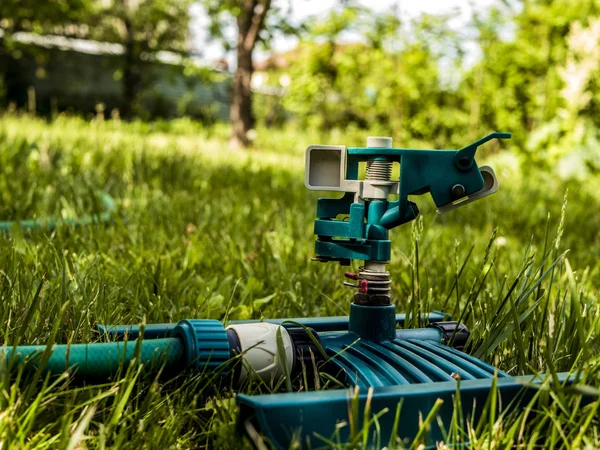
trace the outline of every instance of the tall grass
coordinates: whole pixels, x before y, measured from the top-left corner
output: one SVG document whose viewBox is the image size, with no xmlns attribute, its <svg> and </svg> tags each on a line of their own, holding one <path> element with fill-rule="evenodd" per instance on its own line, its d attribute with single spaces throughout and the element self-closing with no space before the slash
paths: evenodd
<svg viewBox="0 0 600 450">
<path fill-rule="evenodd" d="M 176 130 L 140 124 L 90 123 L 65 117 L 48 124 L 40 120 L 7 116 L 0 119 L 0 220 L 79 214 L 94 206 L 93 191 L 105 189 L 118 200 L 119 214 L 113 225 L 23 233 L 17 229 L 0 241 L 0 320 L 3 324 L 2 343 L 92 342 L 99 339 L 92 327 L 97 323 L 169 322 L 185 318 L 238 319 L 338 315 L 348 313 L 350 293 L 342 287 L 343 267 L 310 262 L 313 244 L 312 228 L 317 195 L 303 187 L 303 151 L 314 136 L 290 131 L 260 131 L 256 149 L 246 152 L 227 149 L 225 128 L 205 129 L 181 122 Z M 390 268 L 398 311 L 445 310 L 472 329 L 471 353 L 513 375 L 585 370 L 585 389 L 594 394 L 600 383 L 600 321 L 599 316 L 600 180 L 565 181 L 531 167 L 525 177 L 507 152 L 486 158 L 498 174 L 502 189 L 494 196 L 439 217 L 429 197 L 417 198 L 423 218 L 414 224 L 392 231 L 393 261 Z M 84 447 L 161 448 L 237 448 L 242 444 L 234 434 L 235 407 L 230 387 L 218 386 L 201 376 L 171 380 L 147 377 L 133 364 L 117 381 L 104 385 L 79 385 L 67 376 L 52 380 L 39 373 L 4 368 L 0 377 L 0 441 L 6 448 Z M 484 425 L 475 426 L 468 417 L 446 424 L 448 442 L 471 440 L 475 448 L 504 448 L 508 445 L 578 448 L 600 446 L 599 402 L 580 406 L 573 390 L 556 386 L 540 391 L 541 400 L 517 415 L 489 415 Z M 363 447 L 365 433 L 376 433 L 376 410 L 369 417 L 355 418 L 352 446 Z M 331 133 L 321 143 L 362 144 L 363 136 Z M 424 418 L 423 432 L 412 446 L 427 442 L 426 424 L 437 417 Z M 400 417 L 412 411 L 387 411 Z M 392 442 L 390 448 L 412 443 Z"/>
</svg>

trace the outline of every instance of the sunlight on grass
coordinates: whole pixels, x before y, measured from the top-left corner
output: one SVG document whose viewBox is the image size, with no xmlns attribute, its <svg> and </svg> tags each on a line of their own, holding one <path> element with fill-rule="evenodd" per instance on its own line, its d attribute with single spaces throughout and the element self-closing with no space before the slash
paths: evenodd
<svg viewBox="0 0 600 450">
<path fill-rule="evenodd" d="M 5 324 L 2 343 L 90 342 L 102 338 L 92 330 L 96 323 L 172 322 L 185 318 L 237 319 L 339 315 L 349 310 L 350 294 L 342 285 L 343 267 L 313 263 L 313 219 L 318 194 L 304 189 L 304 150 L 310 143 L 361 145 L 365 136 L 317 135 L 290 130 L 260 131 L 254 151 L 229 150 L 226 130 L 188 126 L 171 132 L 139 124 L 90 123 L 65 117 L 53 122 L 10 116 L 0 119 L 0 212 L 3 220 L 87 211 L 91 204 L 90 191 L 107 190 L 120 207 L 114 223 L 73 230 L 64 226 L 52 232 L 16 232 L 0 239 L 0 320 Z M 600 383 L 600 304 L 599 300 L 600 208 L 599 180 L 569 181 L 531 167 L 521 171 L 513 154 L 505 153 L 486 157 L 496 170 L 502 188 L 495 196 L 439 217 L 430 198 L 418 198 L 423 220 L 391 232 L 394 300 L 399 312 L 445 310 L 468 325 L 473 332 L 469 351 L 512 375 L 585 369 L 585 387 L 543 387 L 535 403 L 516 414 L 489 415 L 484 424 L 457 417 L 445 425 L 447 443 L 469 439 L 475 448 L 505 448 L 510 445 L 544 445 L 569 448 L 598 447 L 600 428 L 597 412 L 600 400 L 584 406 L 577 401 L 577 389 L 596 390 Z M 112 383 L 92 386 L 78 385 L 67 377 L 53 379 L 2 364 L 0 399 L 0 441 L 9 448 L 91 447 L 156 448 L 238 448 L 242 441 L 234 435 L 235 408 L 230 387 L 209 382 L 201 376 L 175 380 L 149 379 L 133 365 Z M 352 419 L 354 447 L 364 448 L 365 436 L 376 431 L 379 411 L 368 411 Z M 427 442 L 427 426 L 437 420 L 434 414 L 423 418 L 423 430 L 414 446 Z M 411 443 L 390 441 L 389 448 L 410 447 Z M 411 411 L 386 411 L 401 417 Z"/>
</svg>

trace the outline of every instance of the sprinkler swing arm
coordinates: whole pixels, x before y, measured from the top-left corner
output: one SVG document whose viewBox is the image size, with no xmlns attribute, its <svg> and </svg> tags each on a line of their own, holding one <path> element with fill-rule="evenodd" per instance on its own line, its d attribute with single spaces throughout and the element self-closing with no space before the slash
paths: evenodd
<svg viewBox="0 0 600 450">
<path fill-rule="evenodd" d="M 475 159 L 477 147 L 494 138 L 510 138 L 509 133 L 493 133 L 459 150 L 392 149 L 391 138 L 370 137 L 365 148 L 347 148 L 343 146 L 310 146 L 306 154 L 306 186 L 311 190 L 344 192 L 342 199 L 318 199 L 315 226 L 315 252 L 317 261 L 335 261 L 347 266 L 352 258 L 365 261 L 358 274 L 348 272 L 344 275 L 355 283 L 343 283 L 356 289 L 349 316 L 230 322 L 226 327 L 220 321 L 196 319 L 170 324 L 147 325 L 143 328 L 125 325 L 97 326 L 100 332 L 116 342 L 93 344 L 55 345 L 48 354 L 46 346 L 18 346 L 0 351 L 11 364 L 28 361 L 40 365 L 40 355 L 47 356 L 43 369 L 57 375 L 69 369 L 77 376 L 92 379 L 112 377 L 139 352 L 138 360 L 151 370 L 164 369 L 166 373 L 188 370 L 231 378 L 234 386 L 253 378 L 274 386 L 283 377 L 295 378 L 320 369 L 342 381 L 348 389 L 260 395 L 236 394 L 236 401 L 240 409 L 238 423 L 240 431 L 256 430 L 275 448 L 286 449 L 295 441 L 303 447 L 324 446 L 332 433 L 337 442 L 351 441 L 349 403 L 356 402 L 358 417 L 368 421 L 366 410 L 378 415 L 379 443 L 399 438 L 412 440 L 419 434 L 421 417 L 426 417 L 439 400 L 444 400 L 437 414 L 447 424 L 455 415 L 453 398 L 460 390 L 462 417 L 480 418 L 491 389 L 497 389 L 504 405 L 516 408 L 523 407 L 533 398 L 544 380 L 538 376 L 513 377 L 482 361 L 462 352 L 469 336 L 468 328 L 435 311 L 420 318 L 428 326 L 416 329 L 405 329 L 406 315 L 396 314 L 391 295 L 391 280 L 385 268 L 391 257 L 389 230 L 417 218 L 418 208 L 407 196 L 430 192 L 440 214 L 495 193 L 499 185 L 492 169 L 478 166 Z M 443 430 L 435 420 L 431 425 L 429 437 L 432 444 L 443 439 Z M 358 167 L 361 162 L 367 162 L 366 179 L 359 180 Z M 400 163 L 400 178 L 392 181 L 392 164 Z M 570 374 L 558 374 L 557 381 L 562 383 L 574 382 Z M 395 423 L 399 403 L 403 407 L 401 423 Z M 241 359 L 242 368 L 232 367 L 231 361 Z M 368 424 L 355 423 L 356 430 Z"/>
</svg>

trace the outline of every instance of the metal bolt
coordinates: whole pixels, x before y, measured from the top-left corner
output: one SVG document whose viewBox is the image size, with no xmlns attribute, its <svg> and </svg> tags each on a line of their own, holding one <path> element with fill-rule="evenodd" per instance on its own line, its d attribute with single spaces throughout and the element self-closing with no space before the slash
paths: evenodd
<svg viewBox="0 0 600 450">
<path fill-rule="evenodd" d="M 452 193 L 455 198 L 461 198 L 464 196 L 465 192 L 465 188 L 461 184 L 457 184 L 452 187 Z"/>
<path fill-rule="evenodd" d="M 468 157 L 464 156 L 459 159 L 459 164 L 463 167 L 468 167 L 469 163 L 470 165 L 470 160 Z"/>
<path fill-rule="evenodd" d="M 393 141 L 391 137 L 371 136 L 367 137 L 367 147 L 370 148 L 391 148 L 392 146 Z"/>
</svg>

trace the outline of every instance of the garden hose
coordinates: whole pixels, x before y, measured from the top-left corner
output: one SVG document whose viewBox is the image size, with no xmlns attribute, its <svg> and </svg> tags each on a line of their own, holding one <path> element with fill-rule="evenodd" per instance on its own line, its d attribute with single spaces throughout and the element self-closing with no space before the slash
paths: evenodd
<svg viewBox="0 0 600 450">
<path fill-rule="evenodd" d="M 76 375 L 85 378 L 106 378 L 114 374 L 121 368 L 126 367 L 135 356 L 138 340 L 118 342 L 85 344 L 61 345 L 54 345 L 46 361 L 43 355 L 47 349 L 45 345 L 33 346 L 20 346 L 4 349 L 7 359 L 18 364 L 26 361 L 30 361 L 37 366 L 44 364 L 44 370 L 55 375 L 68 371 L 75 371 Z M 180 364 L 184 356 L 184 347 L 179 338 L 165 338 L 138 342 L 140 346 L 137 361 L 142 364 L 168 369 Z"/>
<path fill-rule="evenodd" d="M 116 205 L 114 199 L 107 193 L 102 190 L 99 194 L 100 200 L 103 206 L 103 211 L 99 214 L 92 214 L 81 217 L 55 218 L 18 220 L 10 221 L 0 221 L 0 232 L 7 234 L 15 224 L 24 230 L 42 229 L 53 230 L 61 225 L 76 226 L 85 226 L 93 224 L 109 222 L 112 218 L 113 214 L 116 210 Z"/>
<path fill-rule="evenodd" d="M 227 333 L 221 322 L 214 320 L 182 320 L 177 324 L 171 336 L 163 338 L 86 344 L 55 345 L 50 348 L 44 345 L 30 346 L 17 346 L 0 348 L 0 354 L 10 366 L 29 362 L 52 374 L 57 375 L 69 370 L 79 378 L 88 379 L 108 378 L 116 373 L 120 368 L 127 367 L 133 359 L 147 367 L 151 371 L 156 372 L 161 369 L 179 371 L 189 368 L 198 370 L 215 369 L 229 360 L 231 356 L 229 338 Z"/>
<path fill-rule="evenodd" d="M 159 338 L 147 338 L 155 333 L 132 333 L 133 340 L 102 343 L 55 345 L 50 348 L 45 345 L 4 347 L 0 348 L 0 354 L 10 367 L 28 362 L 45 371 L 55 375 L 68 371 L 83 379 L 108 379 L 121 369 L 127 367 L 133 359 L 145 366 L 147 372 L 158 372 L 161 368 L 172 373 L 190 369 L 195 372 L 213 371 L 233 375 L 235 383 L 258 378 L 268 383 L 274 381 L 287 373 L 298 374 L 306 367 L 321 361 L 324 354 L 322 346 L 331 340 L 352 346 L 358 336 L 343 331 L 319 333 L 312 329 L 297 326 L 288 328 L 278 323 L 260 322 L 235 322 L 226 327 L 218 320 L 189 319 L 180 321 Z M 415 340 L 437 344 L 448 341 L 448 332 L 438 327 L 418 329 L 396 329 L 395 339 L 404 342 Z M 108 326 L 103 328 L 109 337 L 123 338 L 118 332 L 107 331 L 114 327 Z M 233 368 L 230 364 L 238 356 L 243 356 L 244 363 Z M 457 323 L 443 322 L 452 325 L 451 330 L 456 329 Z"/>
</svg>

